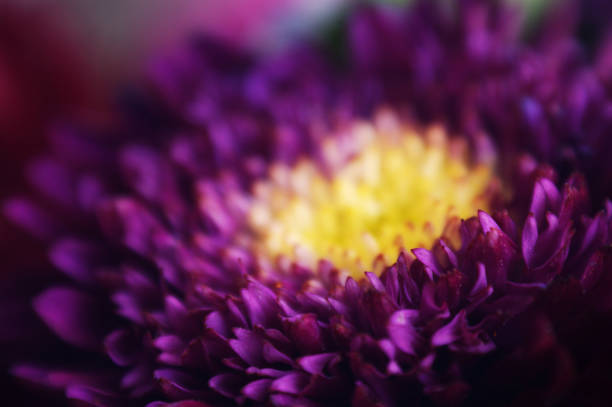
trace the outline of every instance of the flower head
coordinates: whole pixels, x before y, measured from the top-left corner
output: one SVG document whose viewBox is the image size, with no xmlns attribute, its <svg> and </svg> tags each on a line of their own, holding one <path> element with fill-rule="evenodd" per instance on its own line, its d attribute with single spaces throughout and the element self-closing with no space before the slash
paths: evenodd
<svg viewBox="0 0 612 407">
<path fill-rule="evenodd" d="M 378 268 L 393 262 L 400 251 L 415 247 L 429 247 L 452 218 L 468 217 L 476 213 L 474 208 L 487 209 L 492 191 L 491 164 L 480 163 L 471 168 L 461 156 L 465 149 L 460 140 L 448 143 L 443 129 L 430 129 L 426 138 L 410 130 L 394 127 L 393 118 L 388 115 L 378 120 L 389 122 L 376 128 L 362 124 L 354 127 L 346 137 L 324 140 L 322 149 L 324 156 L 318 165 L 308 161 L 299 162 L 293 169 L 278 165 L 270 170 L 271 179 L 257 182 L 254 186 L 254 200 L 249 209 L 249 223 L 253 232 L 254 250 L 263 252 L 268 259 L 281 255 L 312 268 L 320 259 L 328 259 L 335 267 L 349 272 L 358 278 L 378 262 Z"/>
<path fill-rule="evenodd" d="M 46 197 L 45 210 L 28 199 L 16 199 L 5 205 L 7 214 L 50 242 L 50 260 L 70 279 L 48 288 L 32 301 L 37 314 L 68 347 L 57 353 L 70 362 L 53 368 L 40 363 L 21 363 L 12 368 L 15 376 L 65 391 L 67 397 L 98 406 L 147 403 L 150 407 L 224 405 L 469 405 L 587 403 L 606 399 L 609 328 L 612 254 L 612 203 L 606 202 L 600 212 L 592 212 L 589 188 L 599 186 L 591 176 L 564 174 L 554 148 L 564 141 L 547 130 L 554 120 L 540 118 L 541 106 L 527 96 L 520 67 L 535 58 L 533 49 L 518 41 L 502 5 L 466 0 L 451 15 L 425 1 L 406 13 L 409 25 L 370 8 L 357 14 L 349 27 L 357 67 L 341 76 L 316 49 L 306 47 L 263 61 L 208 41 L 153 69 L 157 93 L 125 102 L 130 117 L 114 135 L 59 130 L 54 136 L 55 151 L 31 166 L 32 181 Z M 562 76 L 551 80 L 561 94 L 569 87 Z M 533 118 L 530 136 L 520 132 L 527 118 Z M 402 37 L 414 30 L 413 43 L 388 40 Z M 367 41 L 383 38 L 384 54 Z M 594 392 L 591 378 L 603 382 Z M 535 156 L 553 165 L 539 164 Z"/>
</svg>

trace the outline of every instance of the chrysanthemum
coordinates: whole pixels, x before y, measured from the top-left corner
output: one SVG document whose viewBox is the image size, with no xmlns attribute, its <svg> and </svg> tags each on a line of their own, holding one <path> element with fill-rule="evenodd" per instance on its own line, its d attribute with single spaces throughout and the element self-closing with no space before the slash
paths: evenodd
<svg viewBox="0 0 612 407">
<path fill-rule="evenodd" d="M 46 199 L 14 199 L 5 205 L 8 215 L 50 242 L 50 261 L 70 278 L 46 289 L 32 301 L 37 314 L 68 347 L 40 340 L 50 357 L 16 364 L 11 372 L 24 380 L 65 391 L 66 397 L 98 406 L 133 405 L 199 407 L 210 405 L 316 406 L 321 405 L 597 405 L 605 400 L 612 380 L 608 374 L 612 285 L 612 204 L 598 201 L 593 211 L 588 188 L 607 193 L 592 175 L 566 174 L 556 148 L 566 141 L 546 119 L 523 122 L 541 109 L 522 78 L 528 64 L 549 62 L 518 39 L 505 24 L 508 11 L 500 5 L 466 0 L 448 14 L 427 2 L 418 3 L 402 23 L 373 8 L 357 14 L 349 27 L 356 67 L 340 73 L 313 49 L 305 48 L 262 61 L 206 41 L 154 68 L 155 93 L 126 99 L 127 119 L 111 133 L 59 129 L 53 135 L 53 152 L 31 166 L 31 179 Z M 569 92 L 567 77 L 550 77 L 555 94 Z M 574 104 L 556 98 L 558 105 L 576 115 Z M 571 72 L 568 78 L 578 81 L 582 74 Z M 595 160 L 592 169 L 609 164 Z"/>
</svg>

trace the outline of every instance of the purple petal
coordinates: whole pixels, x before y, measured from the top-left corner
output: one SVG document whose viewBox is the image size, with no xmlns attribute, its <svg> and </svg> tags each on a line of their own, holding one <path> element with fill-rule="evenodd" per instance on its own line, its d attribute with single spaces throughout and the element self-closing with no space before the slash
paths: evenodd
<svg viewBox="0 0 612 407">
<path fill-rule="evenodd" d="M 252 281 L 247 288 L 241 291 L 241 295 L 248 312 L 251 323 L 254 326 L 258 325 L 267 326 L 273 325 L 277 317 L 278 311 L 279 309 L 273 292 L 261 284 Z"/>
<path fill-rule="evenodd" d="M 431 340 L 432 345 L 437 347 L 447 345 L 452 343 L 459 338 L 459 332 L 466 328 L 465 311 L 462 310 L 446 325 L 437 330 L 432 337 Z"/>
<path fill-rule="evenodd" d="M 560 200 L 560 194 L 553 182 L 545 178 L 542 178 L 535 183 L 532 199 L 530 207 L 530 212 L 533 213 L 537 222 L 541 221 L 543 218 L 547 209 L 557 210 Z"/>
<path fill-rule="evenodd" d="M 235 398 L 239 396 L 242 387 L 243 387 L 245 379 L 239 375 L 228 373 L 217 375 L 211 378 L 208 383 L 211 388 L 223 395 L 230 398 Z"/>
<path fill-rule="evenodd" d="M 318 324 L 317 317 L 313 314 L 304 314 L 294 317 L 285 319 L 286 331 L 290 339 L 294 342 L 296 347 L 301 351 L 305 353 L 318 353 L 324 350 L 324 344 L 322 341 L 322 334 Z"/>
<path fill-rule="evenodd" d="M 53 370 L 30 365 L 17 365 L 11 369 L 11 374 L 21 379 L 52 388 L 63 389 L 70 385 L 94 385 L 99 382 L 101 382 L 101 378 L 95 373 L 64 370 Z"/>
<path fill-rule="evenodd" d="M 274 364 L 275 363 L 281 363 L 289 365 L 293 365 L 293 359 L 288 356 L 277 349 L 271 344 L 267 341 L 263 346 L 263 356 L 266 362 Z"/>
<path fill-rule="evenodd" d="M 457 258 L 455 254 L 450 248 L 444 241 L 444 240 L 440 239 L 439 242 L 440 246 L 441 246 L 448 257 L 448 258 L 450 262 L 453 267 L 457 267 L 458 265 Z"/>
<path fill-rule="evenodd" d="M 421 248 L 417 248 L 412 250 L 412 252 L 419 261 L 424 264 L 428 273 L 430 280 L 433 280 L 433 275 L 441 275 L 442 273 L 432 252 L 428 250 Z"/>
<path fill-rule="evenodd" d="M 274 380 L 271 379 L 262 379 L 251 382 L 242 388 L 242 392 L 247 398 L 258 401 L 263 401 L 267 398 L 269 389 Z"/>
<path fill-rule="evenodd" d="M 36 237 L 43 239 L 53 236 L 58 228 L 57 225 L 49 215 L 38 206 L 29 200 L 21 198 L 13 198 L 5 202 L 3 206 L 3 211 L 6 217 L 29 233 Z"/>
<path fill-rule="evenodd" d="M 95 247 L 82 241 L 75 239 L 63 239 L 53 245 L 49 253 L 51 261 L 56 267 L 77 281 L 84 283 L 92 282 L 92 269 L 96 264 L 99 254 Z"/>
<path fill-rule="evenodd" d="M 202 395 L 203 392 L 195 389 L 202 389 L 204 384 L 192 376 L 180 370 L 166 368 L 164 369 L 159 369 L 154 371 L 153 376 L 158 382 L 159 385 L 168 398 L 175 399 L 183 399 L 196 398 Z"/>
<path fill-rule="evenodd" d="M 129 248 L 142 255 L 148 255 L 151 251 L 152 243 L 152 239 L 158 231 L 162 230 L 158 222 L 145 206 L 130 198 L 119 198 L 111 201 L 107 202 L 99 208 L 98 214 L 99 222 L 103 229 L 110 238 L 123 243 Z"/>
<path fill-rule="evenodd" d="M 530 213 L 526 220 L 522 235 L 522 247 L 523 257 L 528 267 L 533 267 L 533 264 L 535 248 L 538 236 L 537 222 L 534 215 Z"/>
<path fill-rule="evenodd" d="M 491 229 L 497 229 L 501 231 L 501 229 L 499 226 L 493 219 L 490 215 L 485 212 L 481 210 L 478 211 L 478 217 L 483 231 L 486 235 Z"/>
<path fill-rule="evenodd" d="M 406 309 L 397 311 L 391 315 L 387 328 L 388 333 L 392 341 L 399 349 L 408 354 L 416 354 L 416 348 L 420 339 L 419 335 L 414 326 L 414 322 L 419 316 L 419 312 L 416 310 L 410 310 Z"/>
<path fill-rule="evenodd" d="M 488 287 L 487 282 L 485 266 L 481 263 L 479 262 L 477 265 L 478 274 L 477 279 L 473 286 L 472 290 L 470 292 L 470 296 L 473 296 L 477 294 Z"/>
<path fill-rule="evenodd" d="M 140 345 L 136 339 L 133 333 L 128 330 L 116 330 L 107 336 L 104 341 L 104 345 L 107 353 L 114 363 L 121 366 L 126 366 L 131 365 L 139 354 L 138 349 Z"/>
<path fill-rule="evenodd" d="M 223 315 L 218 311 L 211 312 L 206 318 L 205 321 L 205 327 L 215 330 L 214 331 L 218 334 L 224 337 L 228 337 L 231 333 L 230 329 Z"/>
<path fill-rule="evenodd" d="M 378 277 L 377 275 L 371 272 L 365 272 L 365 275 L 368 280 L 374 289 L 380 292 L 385 292 L 385 287 L 384 285 Z"/>
<path fill-rule="evenodd" d="M 189 400 L 181 401 L 172 403 L 168 403 L 160 401 L 157 401 L 147 404 L 146 407 L 211 407 L 210 405 L 199 401 Z"/>
<path fill-rule="evenodd" d="M 331 360 L 340 357 L 335 353 L 325 353 L 319 354 L 306 356 L 301 358 L 298 362 L 301 367 L 307 372 L 311 374 L 315 374 L 322 375 L 323 371 Z"/>
<path fill-rule="evenodd" d="M 259 366 L 262 364 L 263 360 L 262 350 L 263 346 L 263 342 L 259 336 L 251 331 L 239 328 L 235 328 L 235 333 L 238 339 L 233 339 L 229 341 L 231 347 L 242 359 L 250 365 Z"/>
<path fill-rule="evenodd" d="M 102 341 L 102 327 L 96 313 L 100 308 L 91 297 L 84 293 L 74 289 L 65 287 L 55 287 L 47 290 L 34 299 L 34 307 L 37 313 L 43 320 L 60 338 L 73 345 L 85 348 L 98 348 Z"/>
<path fill-rule="evenodd" d="M 107 407 L 117 405 L 120 401 L 119 395 L 89 387 L 81 386 L 71 386 L 66 389 L 66 398 L 77 400 L 88 403 L 88 405 L 99 407 Z"/>
<path fill-rule="evenodd" d="M 296 395 L 300 393 L 308 383 L 308 375 L 301 373 L 290 373 L 274 381 L 269 389 L 272 391 Z"/>
</svg>

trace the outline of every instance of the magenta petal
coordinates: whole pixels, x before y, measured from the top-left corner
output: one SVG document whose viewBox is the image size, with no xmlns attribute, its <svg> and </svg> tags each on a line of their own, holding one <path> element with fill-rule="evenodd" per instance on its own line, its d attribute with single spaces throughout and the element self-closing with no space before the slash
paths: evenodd
<svg viewBox="0 0 612 407">
<path fill-rule="evenodd" d="M 34 236 L 43 239 L 50 237 L 57 231 L 58 226 L 48 214 L 37 205 L 27 199 L 19 198 L 13 198 L 3 203 L 3 212 L 6 217 Z"/>
<path fill-rule="evenodd" d="M 181 370 L 168 368 L 161 369 L 158 369 L 153 372 L 153 377 L 157 380 L 159 385 L 167 396 L 173 399 L 184 399 L 193 398 L 202 393 L 201 389 L 203 385 L 199 380 Z"/>
<path fill-rule="evenodd" d="M 11 368 L 11 374 L 21 379 L 25 380 L 52 388 L 63 389 L 70 385 L 94 385 L 101 380 L 95 373 L 64 370 L 54 370 L 31 365 L 19 365 Z"/>
<path fill-rule="evenodd" d="M 308 383 L 308 375 L 301 373 L 290 373 L 274 381 L 269 389 L 272 391 L 296 395 L 300 393 Z"/>
<path fill-rule="evenodd" d="M 231 333 L 228 325 L 222 313 L 218 311 L 213 311 L 206 317 L 205 322 L 205 326 L 213 330 L 218 334 L 224 337 L 228 337 Z"/>
<path fill-rule="evenodd" d="M 368 280 L 374 289 L 380 292 L 384 292 L 385 291 L 385 287 L 377 275 L 371 272 L 365 272 L 365 275 Z"/>
<path fill-rule="evenodd" d="M 236 374 L 227 373 L 223 374 L 220 374 L 213 377 L 209 380 L 209 386 L 216 391 L 223 395 L 227 397 L 234 398 L 240 395 L 240 391 L 244 383 L 244 378 Z"/>
<path fill-rule="evenodd" d="M 248 312 L 248 313 L 252 326 L 260 325 L 265 326 L 269 326 L 273 324 L 277 318 L 278 308 L 274 294 L 271 290 L 259 283 L 251 282 L 248 287 L 240 292 Z"/>
<path fill-rule="evenodd" d="M 442 247 L 448 258 L 452 266 L 457 267 L 458 265 L 457 258 L 455 254 L 451 249 L 444 241 L 444 240 L 440 239 L 439 242 L 440 246 Z"/>
<path fill-rule="evenodd" d="M 258 401 L 263 401 L 267 398 L 269 389 L 273 381 L 272 379 L 262 379 L 251 382 L 242 388 L 242 392 L 247 398 Z"/>
<path fill-rule="evenodd" d="M 146 405 L 146 407 L 211 407 L 210 405 L 199 401 L 191 400 L 187 400 L 183 401 L 180 401 L 172 403 L 169 403 L 158 401 L 153 402 Z"/>
<path fill-rule="evenodd" d="M 128 330 L 116 330 L 107 336 L 104 341 L 104 345 L 107 353 L 113 362 L 121 366 L 127 366 L 133 363 L 138 354 L 138 347 L 142 345 L 137 341 L 133 333 Z"/>
<path fill-rule="evenodd" d="M 106 407 L 116 405 L 120 400 L 119 395 L 89 387 L 81 386 L 71 386 L 66 389 L 66 398 L 82 401 L 96 407 Z"/>
<path fill-rule="evenodd" d="M 461 330 L 466 329 L 465 311 L 462 310 L 446 325 L 437 330 L 432 337 L 431 340 L 432 345 L 437 347 L 447 345 L 452 343 L 458 339 Z"/>
<path fill-rule="evenodd" d="M 267 341 L 263 346 L 263 356 L 267 363 L 281 363 L 289 365 L 293 365 L 293 360 L 288 356 L 277 349 L 271 344 Z"/>
<path fill-rule="evenodd" d="M 537 223 L 534 214 L 529 214 L 525 223 L 522 235 L 522 247 L 523 257 L 528 267 L 533 267 L 534 254 L 536 243 L 538 238 L 538 234 Z"/>
<path fill-rule="evenodd" d="M 393 313 L 389 320 L 387 328 L 390 338 L 397 347 L 404 352 L 410 354 L 416 354 L 416 347 L 420 339 L 419 335 L 414 326 L 414 322 L 418 317 L 420 313 L 416 310 L 410 310 L 400 310 Z"/>
<path fill-rule="evenodd" d="M 546 210 L 549 209 L 557 210 L 560 202 L 560 194 L 555 185 L 550 180 L 543 178 L 538 180 L 535 185 L 530 208 L 530 212 L 533 213 L 537 222 L 541 221 L 544 217 Z"/>
<path fill-rule="evenodd" d="M 116 240 L 121 242 L 134 251 L 145 256 L 150 253 L 152 245 L 152 240 L 156 233 L 161 230 L 158 221 L 148 210 L 144 205 L 131 198 L 120 198 L 108 202 L 104 204 L 99 208 L 98 213 L 99 223 L 110 239 Z"/>
<path fill-rule="evenodd" d="M 52 263 L 59 269 L 77 281 L 87 283 L 92 281 L 92 275 L 96 262 L 98 253 L 93 246 L 76 239 L 64 239 L 54 244 L 50 251 L 49 255 Z"/>
<path fill-rule="evenodd" d="M 183 351 L 185 347 L 185 343 L 178 337 L 174 335 L 166 335 L 158 337 L 154 340 L 154 344 L 156 348 L 163 352 L 175 353 L 179 353 Z"/>
<path fill-rule="evenodd" d="M 152 380 L 153 374 L 152 367 L 146 364 L 136 364 L 133 368 L 127 371 L 123 376 L 120 383 L 122 388 L 127 389 L 143 388 L 145 390 L 153 386 Z"/>
<path fill-rule="evenodd" d="M 231 347 L 244 361 L 253 366 L 260 366 L 263 361 L 262 348 L 263 350 L 263 342 L 259 336 L 251 331 L 239 328 L 235 328 L 235 333 L 238 339 L 233 339 L 229 341 Z"/>
<path fill-rule="evenodd" d="M 318 407 L 322 405 L 320 404 L 305 398 L 301 398 L 286 394 L 272 394 L 270 397 L 271 404 L 275 407 Z"/>
<path fill-rule="evenodd" d="M 477 265 L 478 274 L 477 279 L 473 286 L 472 290 L 470 292 L 470 296 L 473 296 L 477 294 L 483 290 L 487 288 L 487 284 L 486 271 L 485 267 L 480 261 Z"/>
<path fill-rule="evenodd" d="M 140 325 L 143 321 L 143 315 L 142 311 L 138 302 L 130 293 L 126 292 L 116 292 L 112 297 L 113 301 L 117 307 L 117 313 L 125 318 L 130 320 Z"/>
<path fill-rule="evenodd" d="M 490 215 L 485 212 L 479 209 L 478 214 L 478 218 L 480 222 L 482 230 L 486 234 L 492 229 L 499 229 L 501 232 L 501 228 L 499 226 L 493 219 Z"/>
<path fill-rule="evenodd" d="M 55 287 L 47 290 L 34 299 L 34 307 L 37 313 L 45 322 L 60 338 L 73 345 L 85 348 L 98 348 L 102 341 L 102 328 L 99 320 L 96 315 L 100 308 L 89 295 L 75 289 L 64 287 Z"/>
<path fill-rule="evenodd" d="M 412 249 L 412 252 L 419 261 L 425 265 L 430 279 L 433 280 L 433 275 L 438 275 L 442 274 L 442 273 L 432 252 L 428 250 L 422 248 Z"/>
<path fill-rule="evenodd" d="M 325 353 L 319 354 L 306 356 L 301 358 L 298 363 L 305 371 L 311 374 L 316 374 L 320 375 L 323 374 L 323 371 L 331 360 L 340 357 L 335 353 Z"/>
</svg>

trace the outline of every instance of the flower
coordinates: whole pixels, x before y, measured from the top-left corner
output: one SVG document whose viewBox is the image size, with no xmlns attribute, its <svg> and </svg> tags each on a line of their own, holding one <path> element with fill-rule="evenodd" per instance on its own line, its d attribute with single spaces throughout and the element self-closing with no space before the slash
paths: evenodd
<svg viewBox="0 0 612 407">
<path fill-rule="evenodd" d="M 49 260 L 68 277 L 43 290 L 32 302 L 39 317 L 68 347 L 40 338 L 49 358 L 15 365 L 11 373 L 24 380 L 64 391 L 67 398 L 99 406 L 134 404 L 192 407 L 211 405 L 434 405 L 595 404 L 607 399 L 612 279 L 612 203 L 605 201 L 600 212 L 593 212 L 590 188 L 602 194 L 607 190 L 588 173 L 565 174 L 552 145 L 563 144 L 563 138 L 545 130 L 550 121 L 536 119 L 531 140 L 518 131 L 534 105 L 527 101 L 519 67 L 541 59 L 504 24 L 509 12 L 500 5 L 467 0 L 450 16 L 425 1 L 405 14 L 411 23 L 404 26 L 377 9 L 361 10 L 349 24 L 356 68 L 343 74 L 312 47 L 305 46 L 270 59 L 258 59 L 210 41 L 197 42 L 193 48 L 153 67 L 154 92 L 124 98 L 125 120 L 115 129 L 99 132 L 73 126 L 55 130 L 50 154 L 31 165 L 31 179 L 45 199 L 17 198 L 4 205 L 8 216 L 50 242 Z M 404 235 L 406 221 L 423 234 L 406 244 L 392 238 Z M 357 256 L 344 263 L 332 250 L 349 250 L 362 244 Z M 553 88 L 563 94 L 571 82 L 553 75 Z M 414 44 L 388 40 L 404 35 L 403 30 L 414 31 Z M 315 226 L 295 227 L 302 215 Z M 504 112 L 505 104 L 528 108 Z M 372 39 L 385 46 L 381 54 Z"/>
</svg>

